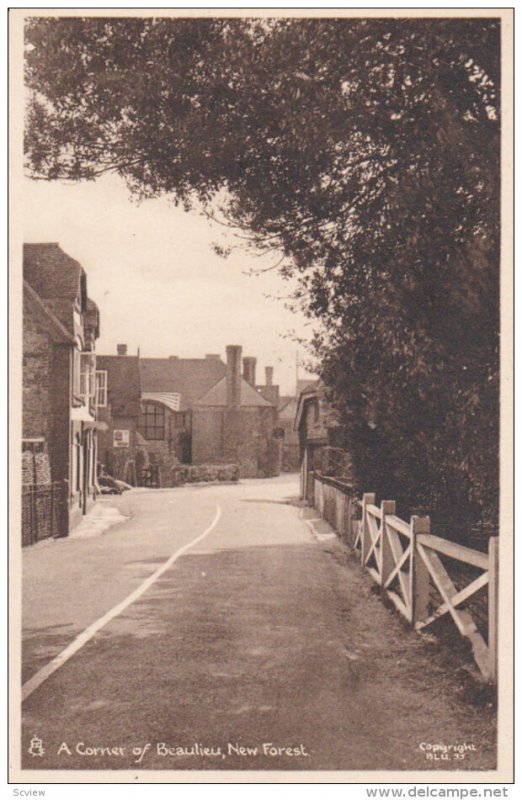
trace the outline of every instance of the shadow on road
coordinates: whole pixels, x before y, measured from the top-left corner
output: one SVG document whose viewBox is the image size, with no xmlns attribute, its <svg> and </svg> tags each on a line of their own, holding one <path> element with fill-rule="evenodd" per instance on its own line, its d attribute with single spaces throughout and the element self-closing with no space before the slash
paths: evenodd
<svg viewBox="0 0 522 800">
<path fill-rule="evenodd" d="M 475 741 L 478 750 L 454 766 L 441 761 L 439 769 L 489 769 L 495 765 L 494 741 L 482 715 L 459 702 L 452 676 L 437 655 L 428 658 L 421 641 L 381 605 L 356 567 L 336 562 L 314 542 L 293 544 L 237 547 L 187 554 L 157 581 L 141 599 L 116 618 L 47 681 L 25 702 L 23 745 L 37 732 L 47 751 L 38 766 L 43 769 L 136 769 L 133 747 L 151 745 L 139 769 L 373 770 L 434 769 L 418 746 L 420 742 Z M 74 750 L 77 742 L 121 749 L 121 755 L 103 754 L 87 756 Z M 265 753 L 264 744 L 293 748 L 301 755 Z M 24 767 L 34 767 L 24 745 Z M 71 752 L 57 753 L 65 740 Z M 215 754 L 201 754 L 206 746 Z"/>
</svg>

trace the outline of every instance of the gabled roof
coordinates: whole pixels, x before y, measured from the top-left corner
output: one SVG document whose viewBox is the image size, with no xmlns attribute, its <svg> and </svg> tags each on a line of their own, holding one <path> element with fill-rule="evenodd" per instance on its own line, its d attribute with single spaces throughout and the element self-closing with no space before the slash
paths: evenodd
<svg viewBox="0 0 522 800">
<path fill-rule="evenodd" d="M 226 375 L 206 394 L 198 400 L 193 403 L 193 407 L 223 407 L 227 406 Z M 271 404 L 245 380 L 241 377 L 240 392 L 240 405 L 243 407 L 271 407 Z"/>
<path fill-rule="evenodd" d="M 296 416 L 295 414 L 294 430 L 298 431 L 300 426 L 305 406 L 307 403 L 315 398 L 319 398 L 323 393 L 324 390 L 318 379 L 313 382 L 309 382 L 300 392 L 297 405 Z"/>
<path fill-rule="evenodd" d="M 287 397 L 281 397 L 278 411 L 279 419 L 282 420 L 294 420 L 297 406 L 297 399 L 291 395 L 290 397 L 286 396 Z"/>
<path fill-rule="evenodd" d="M 41 297 L 47 297 L 54 296 L 75 298 L 80 290 L 80 279 L 83 269 L 79 263 L 64 252 L 57 243 L 25 243 L 23 248 L 24 260 L 23 268 L 24 272 L 24 277 Z"/>
<path fill-rule="evenodd" d="M 38 316 L 38 321 L 51 337 L 52 341 L 59 342 L 67 342 L 74 345 L 74 337 L 65 327 L 28 283 L 29 282 L 25 281 L 23 283 L 24 299 L 27 304 L 27 308 L 35 311 Z"/>
<path fill-rule="evenodd" d="M 269 385 L 256 385 L 255 389 L 259 392 L 259 393 L 268 403 L 270 405 L 277 407 L 279 407 L 279 386 L 271 384 Z"/>
<path fill-rule="evenodd" d="M 165 358 L 139 358 L 141 388 L 143 392 L 159 392 L 171 394 L 176 393 L 180 394 L 180 410 L 184 411 L 192 405 L 194 401 L 206 394 L 226 373 L 226 366 L 220 358 L 213 357 L 200 359 Z"/>
<path fill-rule="evenodd" d="M 300 394 L 300 393 L 310 387 L 315 387 L 318 382 L 318 378 L 297 379 L 297 383 L 296 390 L 297 398 Z"/>
<path fill-rule="evenodd" d="M 327 392 L 327 388 L 324 383 L 318 379 L 301 391 L 298 401 L 294 425 L 294 430 L 298 431 L 302 421 L 304 411 L 308 403 L 315 401 L 319 403 L 321 426 L 327 429 L 338 428 L 340 425 L 339 414 L 325 399 Z"/>
<path fill-rule="evenodd" d="M 62 250 L 57 243 L 23 244 L 23 277 L 38 295 L 45 300 L 52 311 L 69 330 L 74 333 L 73 312 L 73 306 L 75 299 L 79 297 L 81 309 L 86 311 L 87 303 L 86 276 L 82 266 Z"/>
<path fill-rule="evenodd" d="M 137 416 L 140 411 L 141 388 L 140 383 L 139 360 L 137 356 L 110 356 L 96 355 L 96 369 L 107 371 L 107 398 L 110 405 L 112 414 L 116 416 Z"/>
</svg>

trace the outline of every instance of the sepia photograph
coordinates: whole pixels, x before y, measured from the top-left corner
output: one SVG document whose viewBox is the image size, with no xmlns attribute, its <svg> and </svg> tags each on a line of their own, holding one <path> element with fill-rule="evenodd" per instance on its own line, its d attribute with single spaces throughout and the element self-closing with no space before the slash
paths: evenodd
<svg viewBox="0 0 522 800">
<path fill-rule="evenodd" d="M 511 279 L 512 9 L 17 9 L 10 9 L 10 493 L 11 668 L 10 765 L 12 782 L 69 783 L 349 782 L 490 783 L 512 781 Z"/>
</svg>

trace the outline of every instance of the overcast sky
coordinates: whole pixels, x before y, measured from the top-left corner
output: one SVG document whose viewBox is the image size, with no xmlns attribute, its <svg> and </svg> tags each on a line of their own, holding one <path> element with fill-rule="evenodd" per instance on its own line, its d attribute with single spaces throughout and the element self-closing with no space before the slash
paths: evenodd
<svg viewBox="0 0 522 800">
<path fill-rule="evenodd" d="M 295 386 L 297 344 L 281 336 L 293 331 L 309 339 L 311 331 L 303 317 L 287 310 L 282 302 L 264 295 L 288 295 L 292 287 L 273 270 L 251 278 L 243 272 L 270 266 L 278 260 L 277 255 L 261 257 L 235 251 L 225 260 L 214 253 L 212 242 L 227 245 L 233 241 L 226 230 L 196 213 L 187 213 L 175 207 L 165 198 L 137 203 L 131 200 L 124 184 L 117 176 L 107 176 L 98 181 L 73 184 L 25 180 L 24 237 L 25 242 L 56 242 L 86 269 L 89 294 L 100 308 L 101 334 L 96 351 L 105 354 L 116 353 L 116 343 L 127 343 L 132 355 L 139 347 L 142 356 L 203 357 L 207 352 L 224 354 L 227 343 L 243 345 L 243 355 L 255 355 L 258 360 L 258 381 L 264 381 L 264 366 L 274 365 L 274 382 L 279 383 L 283 393 L 293 393 Z M 298 377 L 308 377 L 301 366 Z M 306 356 L 301 347 L 299 358 Z"/>
</svg>

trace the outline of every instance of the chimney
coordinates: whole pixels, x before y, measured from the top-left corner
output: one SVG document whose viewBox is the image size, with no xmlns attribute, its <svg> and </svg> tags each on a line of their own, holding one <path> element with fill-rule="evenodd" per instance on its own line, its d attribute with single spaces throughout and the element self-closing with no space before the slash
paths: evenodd
<svg viewBox="0 0 522 800">
<path fill-rule="evenodd" d="M 266 385 L 268 386 L 272 386 L 273 384 L 273 376 L 274 368 L 270 366 L 265 367 Z"/>
<path fill-rule="evenodd" d="M 117 352 L 118 356 L 126 356 L 127 354 L 127 345 L 125 344 L 118 344 L 117 347 Z"/>
<path fill-rule="evenodd" d="M 256 357 L 243 357 L 243 377 L 250 385 L 255 386 L 256 378 Z"/>
<path fill-rule="evenodd" d="M 242 347 L 237 345 L 230 345 L 226 347 L 227 368 L 226 377 L 226 399 L 228 408 L 239 408 L 241 401 L 241 359 Z"/>
</svg>

